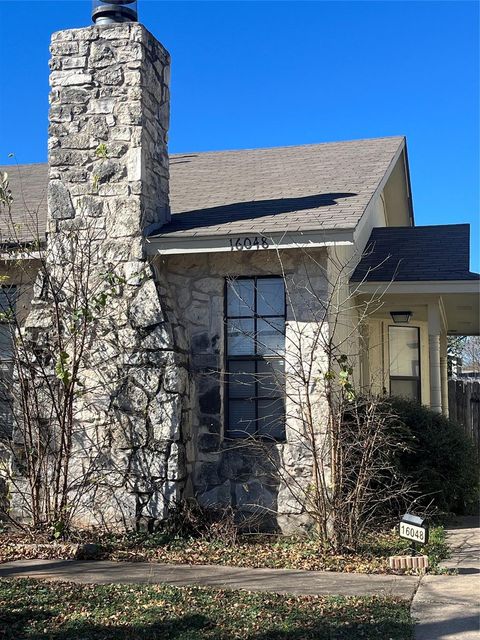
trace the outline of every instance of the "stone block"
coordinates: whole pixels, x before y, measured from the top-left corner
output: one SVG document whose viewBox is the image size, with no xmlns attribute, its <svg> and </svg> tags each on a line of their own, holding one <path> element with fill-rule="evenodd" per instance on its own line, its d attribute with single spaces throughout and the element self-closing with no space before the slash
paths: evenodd
<svg viewBox="0 0 480 640">
<path fill-rule="evenodd" d="M 303 535 L 307 534 L 312 530 L 313 524 L 310 516 L 304 513 L 298 514 L 288 514 L 281 513 L 279 508 L 279 513 L 277 513 L 276 518 L 277 525 L 282 534 L 287 536 L 294 535 Z"/>
<path fill-rule="evenodd" d="M 73 218 L 75 216 L 75 212 L 69 190 L 67 188 L 61 180 L 50 180 L 48 187 L 48 202 L 49 214 L 53 219 L 57 220 Z"/>
<path fill-rule="evenodd" d="M 134 328 L 141 329 L 152 327 L 161 324 L 165 319 L 160 304 L 155 284 L 153 280 L 149 279 L 141 285 L 130 306 L 129 313 L 129 318 L 131 323 Z"/>
<path fill-rule="evenodd" d="M 121 67 L 117 66 L 117 67 L 105 69 L 96 73 L 96 81 L 101 85 L 115 85 L 120 86 L 123 82 L 123 71 Z"/>
<path fill-rule="evenodd" d="M 78 54 L 79 46 L 78 42 L 74 41 L 53 41 L 53 35 L 52 37 L 52 43 L 50 47 L 50 51 L 53 56 L 74 56 L 77 52 Z"/>
<path fill-rule="evenodd" d="M 170 440 L 175 441 L 179 439 L 180 435 L 180 425 L 182 405 L 181 398 L 175 394 L 160 394 L 150 402 L 148 408 L 147 415 L 154 440 Z"/>
<path fill-rule="evenodd" d="M 194 475 L 194 486 L 197 494 L 205 493 L 216 486 L 222 483 L 219 476 L 218 469 L 218 463 L 212 462 L 206 462 L 202 463 L 197 463 Z"/>
<path fill-rule="evenodd" d="M 150 398 L 156 396 L 159 391 L 161 383 L 163 380 L 164 374 L 160 369 L 149 367 L 144 367 L 140 368 L 130 368 L 127 375 L 134 385 L 139 388 Z"/>
<path fill-rule="evenodd" d="M 70 71 L 53 71 L 50 75 L 50 83 L 52 87 L 60 86 L 62 87 L 91 84 L 92 80 L 92 74 L 90 73 L 79 72 L 75 70 Z"/>
<path fill-rule="evenodd" d="M 171 443 L 171 445 L 167 461 L 167 476 L 168 480 L 180 480 L 185 477 L 186 469 L 185 451 L 183 445 L 177 442 Z"/>
<path fill-rule="evenodd" d="M 208 431 L 210 433 L 219 435 L 221 432 L 221 422 L 218 417 L 212 416 L 200 416 L 200 428 L 206 428 Z"/>
<path fill-rule="evenodd" d="M 114 400 L 113 405 L 119 410 L 128 413 L 135 414 L 144 413 L 148 404 L 148 396 L 143 390 L 134 385 L 132 381 L 128 380 Z"/>
<path fill-rule="evenodd" d="M 267 486 L 256 480 L 251 480 L 249 483 L 235 484 L 235 489 L 236 505 L 243 510 L 254 511 L 261 509 L 266 509 L 273 512 L 276 512 L 277 502 L 275 492 L 271 486 Z"/>
<path fill-rule="evenodd" d="M 195 280 L 193 285 L 195 289 L 204 293 L 220 295 L 223 295 L 223 290 L 224 282 L 223 278 L 200 278 L 197 280 Z"/>
<path fill-rule="evenodd" d="M 210 337 L 208 332 L 200 332 L 202 333 L 197 333 L 192 336 L 191 341 L 191 349 L 192 353 L 205 353 L 209 351 L 211 346 Z"/>
<path fill-rule="evenodd" d="M 305 496 L 309 490 L 306 482 L 303 487 L 295 482 L 293 482 L 286 484 L 282 482 L 279 488 L 277 497 L 278 511 L 282 513 L 291 514 L 300 514 L 305 510 L 304 508 Z"/>
<path fill-rule="evenodd" d="M 160 350 L 171 349 L 173 346 L 173 339 L 170 325 L 166 323 L 159 324 L 143 338 L 140 344 L 140 349 L 151 350 Z"/>
<path fill-rule="evenodd" d="M 87 60 L 86 56 L 71 56 L 63 59 L 62 66 L 65 70 L 69 69 L 73 69 L 84 68 Z"/>
<path fill-rule="evenodd" d="M 140 448 L 132 454 L 131 460 L 130 473 L 135 476 L 143 478 L 167 478 L 167 462 L 165 458 L 159 455 L 158 451 L 153 451 L 144 448 Z"/>
<path fill-rule="evenodd" d="M 135 447 L 144 446 L 147 444 L 148 434 L 146 422 L 144 417 L 133 416 L 118 412 L 116 416 L 116 420 L 111 429 L 113 442 L 113 446 L 119 449 L 131 449 Z"/>
<path fill-rule="evenodd" d="M 97 218 L 103 216 L 104 210 L 103 208 L 104 204 L 103 200 L 101 198 L 92 196 L 83 196 L 78 199 L 78 208 L 81 213 L 86 216 L 93 217 Z"/>
<path fill-rule="evenodd" d="M 108 183 L 100 186 L 99 193 L 101 195 L 119 196 L 109 207 L 110 211 L 107 217 L 107 229 L 109 237 L 114 239 L 132 237 L 140 235 L 141 231 L 140 221 L 141 217 L 139 202 L 137 198 L 125 197 L 121 197 L 128 192 L 128 184 L 123 181 L 117 185 Z"/>
<path fill-rule="evenodd" d="M 90 101 L 89 108 L 89 114 L 98 114 L 103 115 L 112 114 L 116 103 L 116 101 L 113 97 L 109 97 L 102 94 L 102 97 Z"/>
<path fill-rule="evenodd" d="M 193 301 L 189 307 L 184 311 L 184 315 L 187 321 L 188 321 L 195 325 L 202 325 L 208 327 L 210 322 L 210 312 L 209 305 L 202 301 Z"/>
<path fill-rule="evenodd" d="M 90 50 L 90 54 L 88 62 L 89 67 L 96 70 L 107 67 L 115 63 L 115 56 L 114 49 L 110 43 L 106 43 L 102 41 L 92 43 Z"/>
<path fill-rule="evenodd" d="M 207 453 L 212 452 L 218 451 L 220 447 L 221 440 L 219 434 L 213 433 L 203 433 L 198 436 L 198 447 L 199 451 Z"/>
<path fill-rule="evenodd" d="M 156 520 L 162 520 L 166 518 L 168 513 L 168 503 L 165 498 L 164 494 L 162 490 L 157 490 L 147 497 L 145 504 L 142 505 L 141 510 L 141 515 L 144 517 L 152 518 Z"/>
<path fill-rule="evenodd" d="M 197 500 L 202 507 L 216 509 L 223 509 L 231 506 L 232 499 L 231 496 L 231 489 L 230 482 L 227 481 L 222 484 L 214 487 L 208 491 L 197 493 Z"/>
<path fill-rule="evenodd" d="M 92 95 L 90 90 L 84 88 L 74 87 L 72 88 L 64 88 L 59 95 L 59 99 L 61 104 L 72 105 L 86 105 L 91 99 Z M 65 130 L 65 133 L 69 133 L 70 131 Z"/>
<path fill-rule="evenodd" d="M 142 261 L 128 261 L 123 264 L 124 273 L 127 284 L 134 286 L 140 285 L 144 279 L 149 276 L 145 272 L 145 263 Z"/>
<path fill-rule="evenodd" d="M 126 176 L 126 168 L 122 163 L 111 160 L 105 160 L 95 166 L 94 173 L 99 184 L 118 182 Z M 130 209 L 129 213 L 137 214 L 136 213 L 135 209 L 129 208 Z M 123 211 L 128 210 L 128 208 L 124 208 Z"/>
</svg>

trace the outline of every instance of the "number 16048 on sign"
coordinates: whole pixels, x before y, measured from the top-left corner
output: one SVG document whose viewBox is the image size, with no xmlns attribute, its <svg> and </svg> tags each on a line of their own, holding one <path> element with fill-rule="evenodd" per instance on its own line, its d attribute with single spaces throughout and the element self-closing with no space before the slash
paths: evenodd
<svg viewBox="0 0 480 640">
<path fill-rule="evenodd" d="M 408 539 L 414 541 L 414 542 L 425 543 L 427 542 L 427 531 L 425 527 L 418 526 L 404 522 L 400 522 L 399 528 L 400 527 L 399 531 L 400 537 Z"/>
</svg>

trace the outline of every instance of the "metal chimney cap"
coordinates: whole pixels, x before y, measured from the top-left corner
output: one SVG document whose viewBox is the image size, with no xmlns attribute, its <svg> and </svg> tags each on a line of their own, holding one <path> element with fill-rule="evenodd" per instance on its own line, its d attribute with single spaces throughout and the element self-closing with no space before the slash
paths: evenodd
<svg viewBox="0 0 480 640">
<path fill-rule="evenodd" d="M 129 22 L 137 22 L 138 18 L 137 5 L 137 0 L 93 0 L 92 5 L 92 19 L 94 23 L 99 25 L 104 24 L 109 24 Z"/>
</svg>

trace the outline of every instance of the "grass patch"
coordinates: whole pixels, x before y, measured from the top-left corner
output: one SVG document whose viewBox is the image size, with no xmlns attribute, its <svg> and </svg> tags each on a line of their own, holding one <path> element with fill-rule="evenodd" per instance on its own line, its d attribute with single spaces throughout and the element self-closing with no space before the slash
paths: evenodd
<svg viewBox="0 0 480 640">
<path fill-rule="evenodd" d="M 25 579 L 0 579 L 0 637 L 10 640 L 101 640 L 158 640 L 330 640 L 351 640 L 362 638 L 373 640 L 408 640 L 412 638 L 412 627 L 408 602 L 390 597 L 359 597 L 285 596 L 268 593 L 257 593 L 190 587 L 179 588 L 162 585 L 84 585 L 56 582 L 43 582 Z"/>
<path fill-rule="evenodd" d="M 368 536 L 362 541 L 357 551 L 337 554 L 326 549 L 317 538 L 269 536 L 243 536 L 235 543 L 227 543 L 219 539 L 173 537 L 162 534 L 131 534 L 122 536 L 104 535 L 87 540 L 98 544 L 98 558 L 120 561 L 172 563 L 177 564 L 214 564 L 230 566 L 258 568 L 282 568 L 367 573 L 389 573 L 388 556 L 406 553 L 410 543 L 399 538 L 397 533 L 391 531 Z M 21 546 L 18 538 L 4 537 L 0 542 L 0 562 L 23 558 L 65 558 L 74 557 L 74 547 L 49 545 L 45 548 Z M 443 527 L 436 527 L 431 530 L 429 543 L 418 550 L 429 555 L 431 568 L 435 571 L 439 561 L 449 555 Z"/>
</svg>

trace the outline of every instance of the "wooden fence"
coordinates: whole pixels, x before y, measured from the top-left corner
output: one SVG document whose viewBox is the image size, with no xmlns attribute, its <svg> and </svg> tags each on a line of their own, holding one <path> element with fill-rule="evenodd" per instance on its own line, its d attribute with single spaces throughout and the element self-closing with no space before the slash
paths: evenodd
<svg viewBox="0 0 480 640">
<path fill-rule="evenodd" d="M 480 454 L 480 380 L 448 380 L 449 414 L 451 418 L 459 423 L 470 438 L 475 442 L 479 456 Z"/>
</svg>

